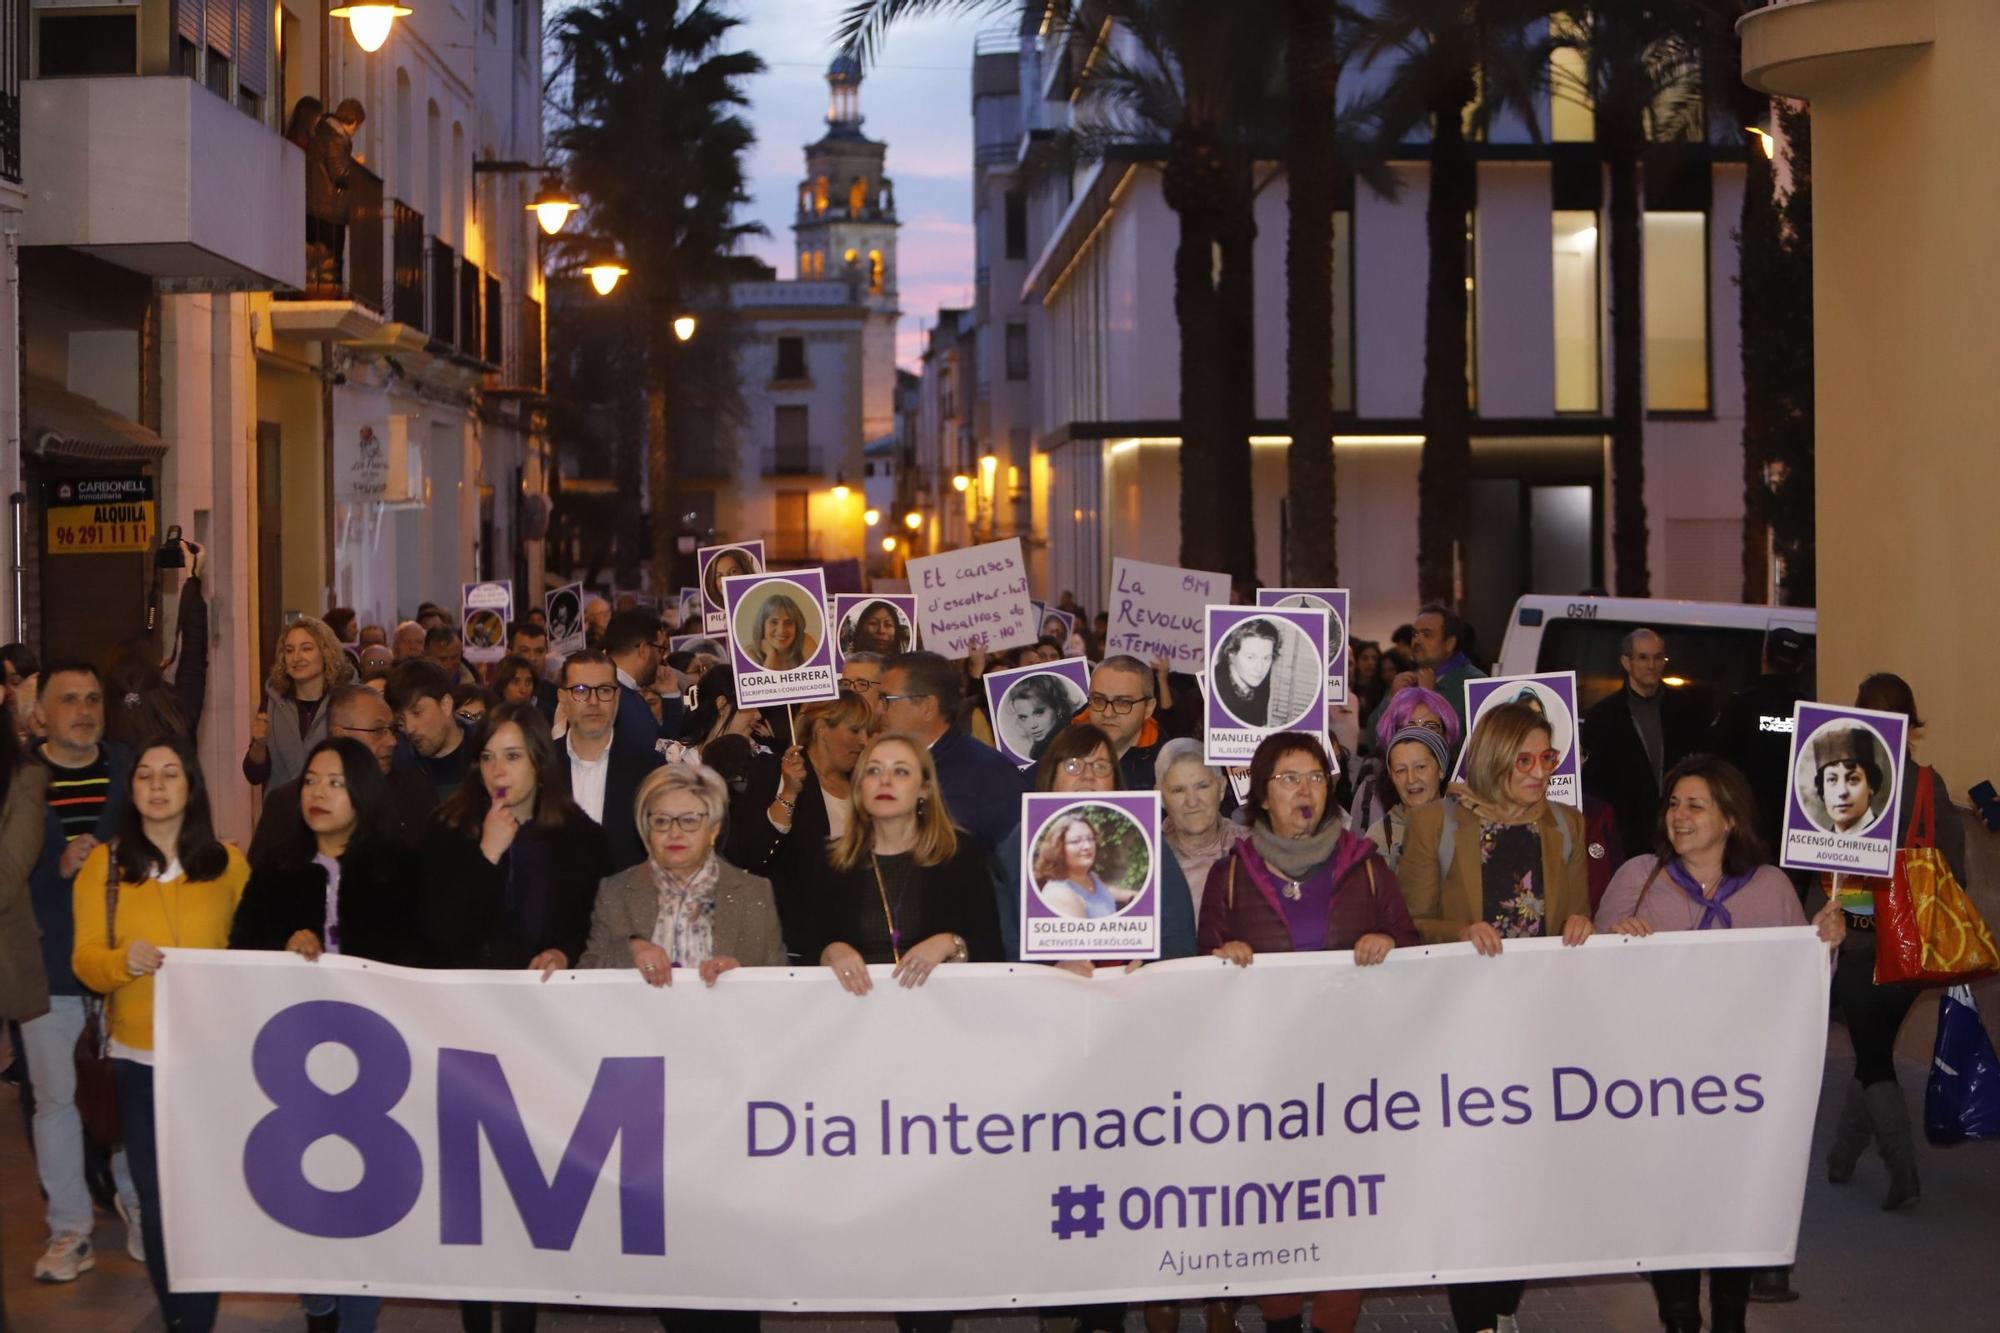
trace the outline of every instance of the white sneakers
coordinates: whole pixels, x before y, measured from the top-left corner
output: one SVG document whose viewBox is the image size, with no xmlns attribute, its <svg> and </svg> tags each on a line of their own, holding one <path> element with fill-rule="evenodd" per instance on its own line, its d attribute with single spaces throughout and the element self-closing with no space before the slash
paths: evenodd
<svg viewBox="0 0 2000 1333">
<path fill-rule="evenodd" d="M 129 1203 L 121 1194 L 114 1198 L 115 1208 L 126 1229 L 126 1251 L 135 1262 L 144 1265 L 146 1256 L 141 1220 L 141 1208 L 136 1199 Z"/>
<path fill-rule="evenodd" d="M 62 1233 L 52 1237 L 45 1252 L 34 1266 L 34 1276 L 37 1280 L 49 1282 L 72 1282 L 82 1273 L 96 1267 L 91 1239 L 78 1233 Z"/>
</svg>

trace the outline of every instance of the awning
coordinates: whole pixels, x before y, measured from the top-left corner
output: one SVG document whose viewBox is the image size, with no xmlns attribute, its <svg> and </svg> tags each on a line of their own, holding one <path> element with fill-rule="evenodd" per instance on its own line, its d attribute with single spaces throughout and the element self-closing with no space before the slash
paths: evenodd
<svg viewBox="0 0 2000 1333">
<path fill-rule="evenodd" d="M 22 395 L 23 452 L 34 456 L 82 461 L 153 462 L 161 458 L 168 447 L 158 434 L 52 382 L 30 375 L 23 378 Z"/>
</svg>

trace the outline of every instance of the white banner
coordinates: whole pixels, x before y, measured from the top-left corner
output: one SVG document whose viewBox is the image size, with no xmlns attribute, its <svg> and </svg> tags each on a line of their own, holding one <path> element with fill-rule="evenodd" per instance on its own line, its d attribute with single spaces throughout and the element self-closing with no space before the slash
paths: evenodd
<svg viewBox="0 0 2000 1333">
<path fill-rule="evenodd" d="M 1499 960 L 1457 944 L 1409 948 L 1366 970 L 1345 954 L 1263 955 L 1247 970 L 1200 958 L 1084 978 L 1036 965 L 947 965 L 916 991 L 898 988 L 879 967 L 869 996 L 846 996 L 823 968 L 740 969 L 707 990 L 687 975 L 656 991 L 630 973 L 423 973 L 334 958 L 170 950 L 157 987 L 158 1124 L 170 1271 L 180 1290 L 303 1291 L 625 1306 L 837 1311 L 990 1308 L 1790 1263 L 1795 1246 L 1826 1037 L 1828 957 L 1808 928 L 1509 943 Z"/>
</svg>

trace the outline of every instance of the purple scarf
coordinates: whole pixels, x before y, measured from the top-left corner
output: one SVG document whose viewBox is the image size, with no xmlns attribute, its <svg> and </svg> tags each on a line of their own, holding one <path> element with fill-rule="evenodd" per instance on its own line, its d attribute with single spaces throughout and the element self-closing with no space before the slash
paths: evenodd
<svg viewBox="0 0 2000 1333">
<path fill-rule="evenodd" d="M 1700 885 L 1685 869 L 1677 858 L 1666 865 L 1666 874 L 1703 912 L 1694 930 L 1708 929 L 1712 922 L 1719 921 L 1722 929 L 1734 928 L 1733 918 L 1724 905 L 1728 899 L 1747 885 L 1754 876 L 1755 871 L 1735 876 L 1725 876 L 1712 899 L 1705 896 Z"/>
</svg>

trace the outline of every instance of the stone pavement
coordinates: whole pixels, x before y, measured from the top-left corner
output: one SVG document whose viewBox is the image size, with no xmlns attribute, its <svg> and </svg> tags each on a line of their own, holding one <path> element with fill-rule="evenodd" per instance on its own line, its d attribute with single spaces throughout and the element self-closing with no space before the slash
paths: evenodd
<svg viewBox="0 0 2000 1333">
<path fill-rule="evenodd" d="M 1918 1211 L 1886 1217 L 1876 1207 L 1885 1182 L 1879 1162 L 1871 1156 L 1848 1188 L 1829 1187 L 1816 1167 L 1808 1190 L 1795 1283 L 1805 1298 L 1789 1306 L 1752 1306 L 1749 1325 L 1757 1333 L 1857 1333 L 1861 1330 L 1924 1330 L 1928 1333 L 1988 1333 L 2000 1324 L 2000 1143 L 1967 1145 L 1950 1151 L 1919 1147 L 1925 1195 Z M 0 1265 L 10 1329 L 25 1333 L 150 1333 L 161 1328 L 143 1272 L 122 1250 L 123 1229 L 114 1217 L 100 1220 L 98 1268 L 67 1288 L 35 1283 L 28 1277 L 43 1236 L 39 1203 L 16 1094 L 0 1087 Z M 1649 1288 L 1638 1278 L 1610 1277 L 1532 1286 L 1520 1318 L 1523 1333 L 1646 1333 L 1657 1328 Z M 1450 1333 L 1452 1327 L 1441 1291 L 1417 1291 L 1370 1298 L 1360 1327 L 1366 1333 Z M 304 1323 L 295 1301 L 274 1297 L 228 1297 L 223 1304 L 222 1333 L 296 1333 Z M 659 1328 L 651 1318 L 602 1312 L 548 1311 L 540 1322 L 545 1333 L 641 1333 Z M 457 1333 L 456 1310 L 443 1303 L 398 1302 L 386 1307 L 380 1327 L 388 1333 Z M 1842 1029 L 1833 1029 L 1816 1137 L 1815 1162 L 1823 1151 L 1851 1061 Z M 894 1333 L 887 1318 L 774 1316 L 766 1322 L 777 1333 Z M 1038 1333 L 1030 1318 L 997 1315 L 964 1317 L 960 1333 Z M 1906 1063 L 1902 1082 L 1920 1112 L 1923 1066 Z M 1927 1042 L 1931 1028 L 1912 1020 L 1906 1046 Z M 1184 1333 L 1200 1333 L 1197 1309 L 1189 1306 L 1183 1322 Z M 1247 1307 L 1241 1319 L 1248 1333 L 1262 1333 L 1255 1312 Z"/>
</svg>

